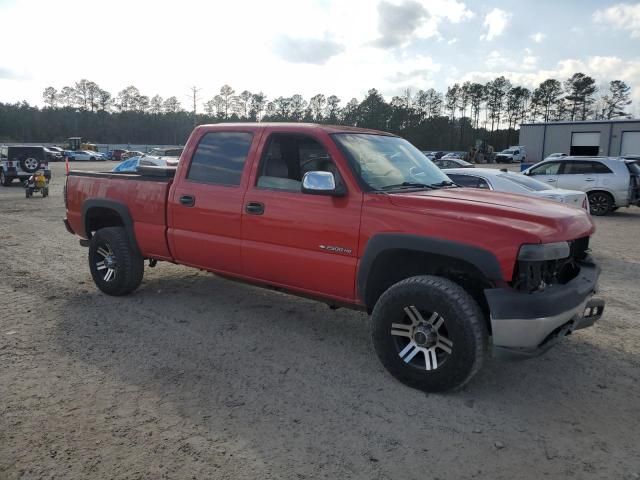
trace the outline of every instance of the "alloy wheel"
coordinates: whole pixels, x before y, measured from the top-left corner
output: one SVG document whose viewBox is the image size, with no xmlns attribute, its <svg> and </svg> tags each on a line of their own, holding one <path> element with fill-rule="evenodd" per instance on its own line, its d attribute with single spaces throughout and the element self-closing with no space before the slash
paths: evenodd
<svg viewBox="0 0 640 480">
<path fill-rule="evenodd" d="M 103 244 L 96 249 L 96 260 L 95 265 L 99 275 L 100 275 L 105 282 L 110 282 L 114 280 L 116 276 L 118 268 L 117 262 L 113 251 L 108 244 Z"/>
<path fill-rule="evenodd" d="M 445 320 L 438 312 L 422 312 L 414 306 L 407 306 L 403 308 L 406 315 L 405 322 L 392 324 L 390 333 L 394 338 L 398 354 L 404 362 L 418 369 L 435 370 L 445 362 L 452 353 L 454 344 L 448 337 Z"/>
</svg>

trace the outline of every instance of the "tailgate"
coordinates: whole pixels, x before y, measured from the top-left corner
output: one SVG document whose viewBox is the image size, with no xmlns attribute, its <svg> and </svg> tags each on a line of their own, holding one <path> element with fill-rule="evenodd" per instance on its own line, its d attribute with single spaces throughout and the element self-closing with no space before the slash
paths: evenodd
<svg viewBox="0 0 640 480">
<path fill-rule="evenodd" d="M 130 174 L 83 172 L 70 171 L 67 180 L 66 190 L 67 216 L 70 227 L 83 238 L 88 238 L 93 230 L 101 225 L 92 224 L 91 218 L 99 219 L 118 214 L 126 228 L 130 228 L 135 235 L 138 246 L 144 257 L 170 258 L 166 237 L 166 207 L 169 188 L 173 178 Z"/>
</svg>

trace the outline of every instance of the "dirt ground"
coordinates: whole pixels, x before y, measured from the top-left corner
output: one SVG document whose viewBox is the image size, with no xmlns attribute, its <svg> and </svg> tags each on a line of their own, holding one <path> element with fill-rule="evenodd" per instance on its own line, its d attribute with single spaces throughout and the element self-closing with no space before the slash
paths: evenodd
<svg viewBox="0 0 640 480">
<path fill-rule="evenodd" d="M 63 228 L 63 164 L 55 164 L 51 197 L 26 199 L 20 185 L 0 189 L 0 478 L 113 479 L 303 479 L 307 478 L 420 479 L 522 478 L 640 479 L 640 331 L 638 324 L 640 285 L 640 208 L 623 209 L 606 218 L 595 218 L 598 229 L 591 246 L 603 269 L 600 292 L 607 302 L 605 317 L 595 328 L 575 333 L 542 357 L 522 362 L 491 361 L 461 393 L 430 395 L 400 385 L 381 367 L 372 349 L 366 315 L 231 282 L 187 268 L 164 264 L 146 270 L 142 287 L 126 298 L 112 298 L 99 293 L 91 281 L 84 248 Z M 99 169 L 106 165 L 74 164 L 74 168 Z"/>
</svg>

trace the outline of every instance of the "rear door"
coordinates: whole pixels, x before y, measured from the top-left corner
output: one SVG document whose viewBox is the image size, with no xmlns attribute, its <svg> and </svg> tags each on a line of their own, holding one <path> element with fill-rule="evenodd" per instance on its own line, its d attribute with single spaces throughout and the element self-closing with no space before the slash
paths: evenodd
<svg viewBox="0 0 640 480">
<path fill-rule="evenodd" d="M 259 132 L 254 129 L 240 130 L 227 130 L 217 129 L 203 133 L 196 147 L 187 153 L 185 168 L 179 168 L 179 175 L 170 193 L 168 204 L 168 240 L 174 258 L 184 264 L 222 273 L 241 274 L 241 219 L 244 193 L 246 188 L 250 161 L 259 142 Z"/>
<path fill-rule="evenodd" d="M 557 186 L 560 168 L 561 168 L 561 162 L 557 161 L 550 161 L 537 166 L 532 167 L 529 171 L 529 175 L 535 178 L 540 181 L 547 183 L 553 186 Z"/>
<path fill-rule="evenodd" d="M 263 138 L 264 152 L 260 162 L 256 167 L 246 194 L 243 215 L 243 267 L 247 275 L 260 281 L 308 293 L 350 301 L 354 298 L 355 279 L 362 194 L 354 185 L 346 181 L 345 163 L 339 164 L 340 154 L 328 135 L 322 133 L 292 134 L 276 126 L 266 130 Z M 337 183 L 346 187 L 347 194 L 342 197 L 301 193 L 301 181 L 305 173 L 310 171 L 328 171 L 334 174 Z"/>
<path fill-rule="evenodd" d="M 570 190 L 588 191 L 598 187 L 612 188 L 615 180 L 615 175 L 604 163 L 597 161 L 589 161 L 576 160 L 572 161 L 563 161 L 564 165 L 558 178 L 557 187 Z"/>
</svg>

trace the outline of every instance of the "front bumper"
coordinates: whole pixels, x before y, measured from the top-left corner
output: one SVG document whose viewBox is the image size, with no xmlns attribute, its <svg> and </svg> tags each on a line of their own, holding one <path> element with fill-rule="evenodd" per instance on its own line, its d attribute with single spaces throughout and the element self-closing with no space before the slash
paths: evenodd
<svg viewBox="0 0 640 480">
<path fill-rule="evenodd" d="M 508 354 L 518 356 L 534 356 L 545 352 L 561 338 L 576 330 L 590 326 L 600 319 L 604 310 L 604 300 L 594 298 L 600 270 L 595 264 L 584 262 L 576 278 L 563 285 L 554 285 L 541 292 L 525 293 L 508 288 L 489 289 L 485 291 L 491 314 L 491 322 L 494 350 L 499 354 Z"/>
</svg>

